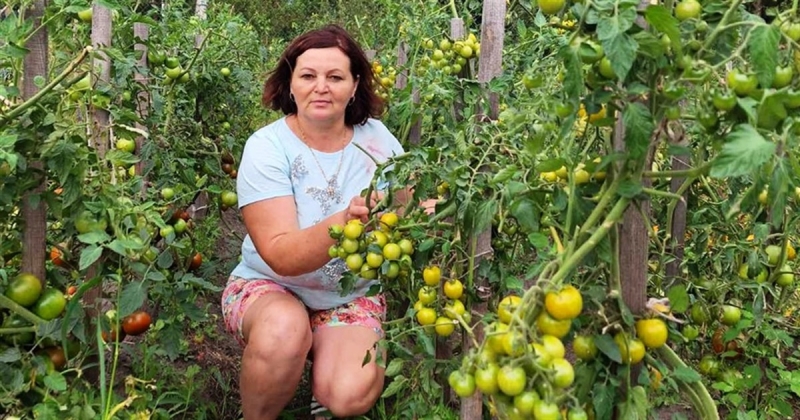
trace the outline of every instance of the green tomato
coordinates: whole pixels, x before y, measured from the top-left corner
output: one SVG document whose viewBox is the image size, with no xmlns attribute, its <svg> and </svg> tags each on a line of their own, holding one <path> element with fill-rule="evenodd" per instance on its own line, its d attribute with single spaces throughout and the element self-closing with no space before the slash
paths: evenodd
<svg viewBox="0 0 800 420">
<path fill-rule="evenodd" d="M 598 65 L 598 70 L 601 76 L 608 79 L 613 79 L 617 77 L 613 69 L 610 61 L 607 57 L 603 57 L 600 61 Z"/>
<path fill-rule="evenodd" d="M 476 385 L 474 377 L 470 374 L 456 370 L 451 373 L 448 378 L 448 383 L 457 395 L 463 398 L 470 397 L 475 393 Z"/>
<path fill-rule="evenodd" d="M 777 286 L 782 287 L 789 287 L 793 284 L 794 280 L 794 276 L 793 272 L 791 268 L 787 263 L 781 269 L 776 281 Z"/>
<path fill-rule="evenodd" d="M 793 70 L 792 66 L 784 66 L 782 67 L 777 67 L 775 73 L 772 84 L 772 88 L 779 89 L 787 86 L 791 83 L 793 76 Z"/>
<path fill-rule="evenodd" d="M 715 92 L 713 96 L 712 102 L 715 108 L 720 111 L 726 112 L 732 110 L 736 106 L 737 102 L 737 98 L 730 90 L 723 92 Z"/>
<path fill-rule="evenodd" d="M 559 409 L 557 404 L 552 402 L 547 402 L 543 400 L 540 400 L 535 403 L 533 410 L 533 418 L 536 420 L 556 420 L 560 418 L 560 414 Z"/>
<path fill-rule="evenodd" d="M 758 82 L 755 76 L 751 74 L 746 74 L 734 69 L 727 73 L 726 79 L 729 88 L 730 88 L 739 96 L 746 96 L 753 92 L 758 87 Z"/>
<path fill-rule="evenodd" d="M 684 0 L 675 5 L 675 16 L 679 21 L 683 21 L 688 19 L 697 18 L 701 15 L 702 7 L 700 3 L 696 0 Z"/>
<path fill-rule="evenodd" d="M 43 291 L 41 296 L 33 307 L 33 312 L 35 313 L 41 318 L 48 321 L 56 318 L 62 314 L 66 306 L 67 301 L 63 293 L 59 290 L 55 288 L 48 288 Z"/>
</svg>

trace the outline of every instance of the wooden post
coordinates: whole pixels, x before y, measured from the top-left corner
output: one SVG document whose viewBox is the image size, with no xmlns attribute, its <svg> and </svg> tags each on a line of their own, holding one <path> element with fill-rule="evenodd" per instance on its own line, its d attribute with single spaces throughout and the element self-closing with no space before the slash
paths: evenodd
<svg viewBox="0 0 800 420">
<path fill-rule="evenodd" d="M 451 31 L 450 32 L 450 38 L 455 41 L 455 40 L 459 40 L 464 37 L 465 31 L 463 19 L 459 18 L 452 18 L 450 22 Z M 463 98 L 463 92 L 461 92 L 456 98 L 453 105 L 454 109 L 454 117 L 457 121 L 462 119 L 462 112 L 464 107 Z M 464 74 L 465 70 L 463 68 L 461 74 Z"/>
<path fill-rule="evenodd" d="M 112 18 L 110 9 L 98 3 L 93 3 L 91 42 L 96 51 L 96 55 L 93 61 L 94 73 L 97 78 L 104 83 L 109 83 L 110 79 L 110 58 L 100 50 L 111 45 L 112 23 Z M 94 108 L 92 135 L 93 144 L 99 157 L 103 159 L 109 148 L 110 137 L 109 122 L 109 113 L 106 109 Z"/>
<path fill-rule="evenodd" d="M 408 44 L 402 41 L 398 48 L 398 56 L 396 68 L 401 69 L 397 76 L 395 83 L 395 88 L 398 90 L 402 90 L 408 87 L 409 77 L 409 71 L 407 67 L 408 61 Z M 421 119 L 417 118 L 412 124 L 409 130 L 407 139 L 409 144 L 414 145 L 418 145 L 421 139 Z M 412 86 L 412 103 L 416 106 L 420 101 L 420 96 L 418 86 Z"/>
<path fill-rule="evenodd" d="M 195 15 L 198 19 L 202 20 L 206 20 L 207 16 L 206 12 L 207 8 L 208 0 L 196 0 Z M 201 33 L 195 34 L 195 48 L 199 48 L 203 43 L 206 37 Z"/>
<path fill-rule="evenodd" d="M 687 211 L 687 205 L 686 200 L 688 196 L 688 191 L 682 194 L 683 200 L 677 202 L 673 215 L 671 231 L 671 238 L 668 245 L 673 258 L 666 266 L 665 273 L 667 279 L 672 279 L 680 276 L 681 272 L 681 266 L 684 255 Z M 679 154 L 672 157 L 671 170 L 683 170 L 689 168 L 689 155 Z M 676 133 L 670 133 L 674 143 L 678 146 L 687 146 L 688 142 L 683 132 L 682 127 L 676 127 Z M 671 192 L 677 193 L 679 189 L 685 180 L 684 178 L 673 177 L 671 181 L 670 188 Z"/>
<path fill-rule="evenodd" d="M 482 13 L 483 19 L 481 29 L 481 53 L 478 64 L 478 82 L 484 86 L 502 73 L 502 61 L 506 8 L 506 0 L 484 0 Z M 483 402 L 483 395 L 477 391 L 471 398 L 462 399 L 460 410 L 460 420 L 482 420 Z M 475 267 L 479 266 L 481 260 L 491 255 L 491 228 L 489 228 L 470 240 L 474 241 Z M 483 119 L 496 120 L 499 113 L 499 95 L 490 91 L 488 109 L 483 110 L 486 114 Z M 485 298 L 481 300 L 476 302 L 471 307 L 473 319 L 481 319 L 488 311 L 488 306 Z M 489 290 L 488 279 L 475 276 L 475 284 L 470 286 L 475 290 Z M 483 325 L 478 323 L 474 329 L 476 341 L 481 342 L 485 339 Z M 471 340 L 465 336 L 462 340 L 462 351 L 467 352 L 472 346 Z"/>
<path fill-rule="evenodd" d="M 149 91 L 146 89 L 149 84 L 149 77 L 143 72 L 135 72 L 134 79 L 138 85 L 145 87 L 136 94 L 136 107 L 138 116 L 143 120 L 146 120 L 149 113 Z M 133 23 L 133 28 L 134 38 L 138 38 L 145 42 L 149 37 L 149 26 L 143 23 Z M 142 69 L 147 68 L 147 45 L 140 43 L 134 45 L 134 51 L 141 52 L 141 56 L 136 64 Z M 144 176 L 144 169 L 146 162 L 141 159 L 136 165 L 136 173 L 143 176 L 141 193 L 144 197 L 148 185 L 147 180 Z M 145 135 L 137 135 L 135 140 L 137 153 L 141 153 L 145 140 Z M 146 131 L 147 128 L 137 121 L 136 126 L 137 130 Z"/>
<path fill-rule="evenodd" d="M 21 206 L 21 216 L 24 223 L 23 232 L 22 262 L 21 271 L 30 273 L 36 276 L 44 286 L 46 282 L 45 260 L 46 256 L 46 223 L 47 207 L 42 195 L 45 191 L 46 185 L 45 167 L 43 163 L 37 160 L 29 163 L 29 170 L 38 180 L 38 184 L 34 189 L 23 194 Z M 35 83 L 35 78 L 41 77 L 47 80 L 48 76 L 48 32 L 46 26 L 40 28 L 25 42 L 29 52 L 24 59 L 24 73 L 22 91 L 23 99 L 29 99 L 41 91 Z M 33 19 L 33 27 L 39 27 L 47 5 L 46 0 L 35 0 L 32 4 L 30 15 Z"/>
</svg>

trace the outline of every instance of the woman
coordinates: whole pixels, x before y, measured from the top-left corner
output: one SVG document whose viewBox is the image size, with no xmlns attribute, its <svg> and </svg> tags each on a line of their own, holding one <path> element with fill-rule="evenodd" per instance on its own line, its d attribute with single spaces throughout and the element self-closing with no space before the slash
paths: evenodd
<svg viewBox="0 0 800 420">
<path fill-rule="evenodd" d="M 327 229 L 334 224 L 344 225 L 350 219 L 368 220 L 366 201 L 358 194 L 369 185 L 377 166 L 355 143 L 379 161 L 404 152 L 400 144 L 384 125 L 373 118 L 383 113 L 383 103 L 374 93 L 374 74 L 362 50 L 347 32 L 337 26 L 330 26 L 298 36 L 287 48 L 265 84 L 262 101 L 264 105 L 283 112 L 286 116 L 255 132 L 246 142 L 237 180 L 239 204 L 248 234 L 242 246 L 242 261 L 233 271 L 224 291 L 222 305 L 227 328 L 244 346 L 240 383 L 244 419 L 275 419 L 293 396 L 301 378 L 307 356 L 312 358 L 312 391 L 315 399 L 338 418 L 367 413 L 383 390 L 384 370 L 375 363 L 374 345 L 383 335 L 381 323 L 386 313 L 384 296 L 364 296 L 373 282 L 362 279 L 351 294 L 341 297 L 338 282 L 346 268 L 340 259 L 329 259 L 328 249 L 334 242 Z M 367 351 L 373 352 L 370 364 L 361 365 Z"/>
</svg>

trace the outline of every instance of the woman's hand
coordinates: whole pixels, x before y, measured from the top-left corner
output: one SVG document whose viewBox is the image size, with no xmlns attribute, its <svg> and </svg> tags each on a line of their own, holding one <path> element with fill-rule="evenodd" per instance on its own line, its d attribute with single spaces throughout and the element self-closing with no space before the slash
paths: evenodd
<svg viewBox="0 0 800 420">
<path fill-rule="evenodd" d="M 437 204 L 440 201 L 437 199 L 428 199 L 420 202 L 420 207 L 422 207 L 425 213 L 429 215 L 431 215 L 435 213 L 435 208 Z"/>
<path fill-rule="evenodd" d="M 373 192 L 369 209 L 365 198 L 360 196 L 354 196 L 350 201 L 349 206 L 344 210 L 345 222 L 354 219 L 359 219 L 362 223 L 366 223 L 369 219 L 369 213 L 370 209 L 375 207 L 383 198 L 383 193 Z"/>
</svg>

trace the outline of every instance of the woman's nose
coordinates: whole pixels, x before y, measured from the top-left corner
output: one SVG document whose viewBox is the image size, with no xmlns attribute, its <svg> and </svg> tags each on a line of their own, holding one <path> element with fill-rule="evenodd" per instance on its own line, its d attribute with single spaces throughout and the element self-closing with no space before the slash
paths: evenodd
<svg viewBox="0 0 800 420">
<path fill-rule="evenodd" d="M 325 76 L 321 76 L 316 79 L 315 90 L 319 92 L 323 92 L 327 90 L 328 88 L 328 82 L 326 77 Z"/>
</svg>

